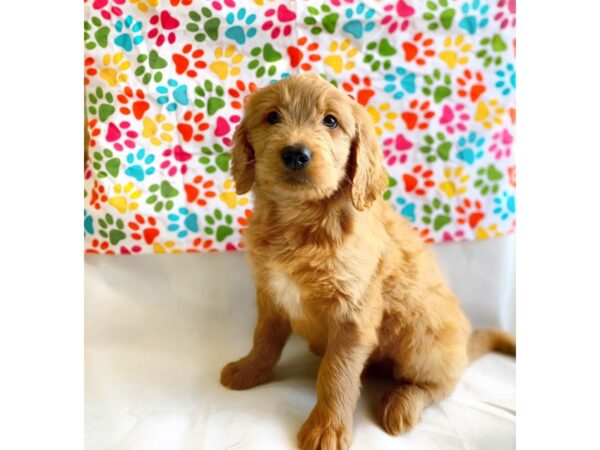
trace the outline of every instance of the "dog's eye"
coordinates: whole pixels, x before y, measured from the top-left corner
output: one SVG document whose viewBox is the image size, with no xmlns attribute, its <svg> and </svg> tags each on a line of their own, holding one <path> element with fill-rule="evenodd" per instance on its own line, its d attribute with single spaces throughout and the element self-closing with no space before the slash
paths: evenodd
<svg viewBox="0 0 600 450">
<path fill-rule="evenodd" d="M 280 122 L 280 118 L 277 112 L 273 111 L 271 112 L 270 112 L 267 118 L 268 123 L 273 124 L 279 123 Z"/>
<path fill-rule="evenodd" d="M 338 123 L 335 117 L 331 115 L 326 115 L 323 120 L 323 124 L 327 127 L 333 129 L 337 127 L 338 125 Z"/>
</svg>

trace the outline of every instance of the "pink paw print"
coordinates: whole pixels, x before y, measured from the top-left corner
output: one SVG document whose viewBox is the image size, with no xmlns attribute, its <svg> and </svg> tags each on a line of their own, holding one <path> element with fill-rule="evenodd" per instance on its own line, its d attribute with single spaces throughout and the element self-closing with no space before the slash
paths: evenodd
<svg viewBox="0 0 600 450">
<path fill-rule="evenodd" d="M 446 128 L 446 131 L 450 134 L 454 134 L 455 131 L 460 131 L 465 132 L 467 129 L 466 123 L 470 118 L 469 114 L 466 112 L 466 108 L 464 104 L 457 104 L 453 105 L 444 105 L 441 117 L 439 123 Z"/>
<path fill-rule="evenodd" d="M 501 29 L 504 29 L 510 25 L 512 28 L 516 28 L 516 0 L 498 0 L 497 4 L 498 12 L 494 16 L 495 21 L 499 22 Z"/>
<path fill-rule="evenodd" d="M 126 0 L 94 0 L 92 3 L 92 8 L 100 12 L 102 17 L 107 20 L 111 20 L 113 14 L 119 18 L 123 13 L 122 9 L 119 7 L 126 3 Z"/>
<path fill-rule="evenodd" d="M 410 173 L 403 174 L 402 179 L 404 183 L 404 188 L 407 193 L 413 193 L 419 196 L 425 195 L 428 189 L 430 189 L 436 185 L 432 177 L 434 172 L 430 169 L 426 169 L 421 165 L 415 165 Z"/>
<path fill-rule="evenodd" d="M 413 16 L 415 12 L 415 10 L 403 0 L 399 0 L 393 5 L 391 4 L 384 7 L 385 14 L 381 23 L 383 25 L 388 27 L 388 32 L 393 33 L 397 30 L 405 31 L 409 25 L 409 18 Z"/>
<path fill-rule="evenodd" d="M 121 246 L 119 252 L 124 255 L 129 255 L 133 254 L 140 253 L 142 249 L 143 248 L 138 245 L 134 245 L 130 247 L 125 246 Z"/>
<path fill-rule="evenodd" d="M 232 145 L 231 139 L 229 136 L 233 128 L 232 124 L 237 124 L 241 119 L 240 115 L 234 114 L 229 117 L 229 119 L 221 116 L 217 117 L 215 132 L 214 133 L 216 137 L 222 138 L 223 143 L 228 146 Z"/>
<path fill-rule="evenodd" d="M 260 27 L 264 31 L 271 31 L 271 38 L 276 39 L 281 33 L 284 36 L 290 36 L 292 29 L 291 21 L 292 22 L 297 18 L 296 14 L 284 5 L 280 4 L 277 9 L 271 8 L 267 9 L 265 13 L 265 18 L 269 19 Z M 277 24 L 270 18 L 276 15 L 277 19 Z M 279 23 L 283 24 L 280 27 Z"/>
<path fill-rule="evenodd" d="M 113 144 L 113 148 L 117 151 L 121 151 L 125 148 L 133 149 L 136 145 L 135 140 L 139 134 L 135 131 L 131 129 L 131 124 L 127 121 L 122 121 L 116 125 L 114 122 L 109 122 L 106 135 L 106 141 Z"/>
<path fill-rule="evenodd" d="M 403 164 L 408 160 L 408 151 L 413 147 L 413 143 L 406 139 L 403 134 L 399 134 L 394 138 L 388 138 L 383 141 L 383 153 L 387 164 L 391 166 L 396 163 Z"/>
<path fill-rule="evenodd" d="M 223 5 L 228 8 L 235 8 L 236 4 L 234 0 L 226 0 L 218 1 L 214 0 L 216 1 L 212 1 L 212 6 L 215 10 L 220 11 L 224 9 Z"/>
<path fill-rule="evenodd" d="M 188 167 L 186 163 L 188 161 L 192 158 L 192 154 L 185 151 L 180 145 L 175 145 L 172 149 L 168 149 L 163 152 L 163 155 L 166 159 L 160 164 L 160 168 L 167 170 L 168 176 L 173 176 L 180 172 L 183 175 L 187 173 Z"/>
<path fill-rule="evenodd" d="M 161 46 L 166 42 L 172 44 L 176 41 L 176 36 L 174 31 L 180 24 L 179 20 L 173 17 L 168 11 L 164 10 L 159 14 L 153 15 L 150 19 L 150 24 L 153 25 L 148 34 L 149 39 L 156 39 L 156 45 Z"/>
<path fill-rule="evenodd" d="M 459 229 L 452 232 L 444 231 L 442 238 L 443 242 L 457 242 L 464 241 L 465 239 L 465 233 L 464 231 Z"/>
<path fill-rule="evenodd" d="M 503 157 L 509 157 L 511 154 L 511 149 L 514 138 L 507 129 L 495 133 L 492 137 L 492 144 L 489 149 L 490 152 L 492 152 L 497 160 L 501 159 Z"/>
</svg>

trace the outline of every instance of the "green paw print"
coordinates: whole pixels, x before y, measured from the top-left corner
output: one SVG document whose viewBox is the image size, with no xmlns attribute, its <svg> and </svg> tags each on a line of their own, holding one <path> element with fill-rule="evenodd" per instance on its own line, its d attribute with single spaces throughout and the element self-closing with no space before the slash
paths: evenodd
<svg viewBox="0 0 600 450">
<path fill-rule="evenodd" d="M 448 161 L 452 146 L 452 142 L 447 141 L 446 137 L 443 132 L 439 132 L 434 135 L 426 135 L 424 139 L 425 145 L 419 148 L 421 153 L 427 155 L 426 160 L 431 163 L 437 161 L 438 158 L 444 161 Z"/>
<path fill-rule="evenodd" d="M 424 205 L 423 208 L 424 214 L 422 219 L 423 223 L 428 225 L 432 224 L 434 229 L 436 232 L 451 222 L 450 212 L 451 214 L 451 208 L 449 204 L 442 203 L 439 199 L 434 199 L 432 203 Z"/>
<path fill-rule="evenodd" d="M 136 76 L 141 77 L 142 82 L 147 85 L 153 80 L 157 83 L 162 82 L 163 76 L 161 69 L 167 68 L 167 60 L 161 57 L 155 50 L 151 50 L 149 54 L 140 54 L 137 58 L 138 65 L 134 72 Z"/>
<path fill-rule="evenodd" d="M 484 67 L 489 67 L 492 63 L 499 67 L 503 61 L 501 53 L 505 51 L 508 47 L 506 43 L 500 35 L 495 35 L 490 38 L 484 38 L 480 41 L 481 49 L 476 53 L 476 57 L 482 59 Z"/>
<path fill-rule="evenodd" d="M 392 192 L 391 188 L 395 187 L 398 184 L 396 179 L 388 175 L 388 189 L 384 192 L 383 197 L 385 201 L 389 200 L 392 196 L 393 192 Z"/>
<path fill-rule="evenodd" d="M 170 199 L 176 197 L 180 192 L 167 181 L 162 181 L 162 184 L 154 184 L 149 187 L 149 191 L 153 194 L 147 198 L 146 203 L 150 205 L 154 205 L 154 210 L 159 213 L 164 208 L 167 210 L 171 210 L 175 204 Z"/>
<path fill-rule="evenodd" d="M 92 50 L 98 46 L 105 49 L 108 45 L 108 39 L 110 28 L 102 23 L 99 17 L 93 17 L 88 21 L 84 21 L 84 35 L 85 49 Z"/>
<path fill-rule="evenodd" d="M 189 18 L 193 21 L 187 24 L 186 29 L 194 34 L 194 39 L 198 42 L 203 42 L 207 37 L 213 41 L 217 41 L 219 34 L 220 21 L 218 18 L 214 17 L 210 9 L 204 6 L 199 12 L 193 11 L 189 12 Z"/>
<path fill-rule="evenodd" d="M 477 177 L 474 183 L 474 187 L 480 190 L 481 194 L 485 195 L 490 192 L 494 194 L 498 193 L 500 186 L 499 182 L 503 177 L 502 172 L 497 169 L 492 163 L 489 166 L 481 168 L 476 172 Z"/>
<path fill-rule="evenodd" d="M 329 78 L 324 74 L 319 74 L 320 77 L 326 81 L 327 81 L 335 87 L 337 88 L 338 86 L 338 81 L 332 78 L 331 79 Z"/>
<path fill-rule="evenodd" d="M 304 23 L 311 27 L 310 32 L 315 35 L 319 35 L 324 30 L 331 34 L 335 33 L 336 26 L 340 15 L 332 11 L 328 5 L 323 4 L 320 8 L 309 6 L 307 11 L 312 15 L 305 18 Z"/>
<path fill-rule="evenodd" d="M 233 234 L 234 230 L 231 226 L 233 222 L 232 216 L 228 214 L 223 214 L 219 209 L 215 209 L 213 216 L 209 215 L 205 216 L 205 221 L 208 225 L 204 229 L 205 232 L 210 235 L 215 237 L 218 242 L 221 242 L 229 236 Z"/>
<path fill-rule="evenodd" d="M 195 88 L 195 92 L 198 97 L 193 104 L 200 108 L 205 108 L 209 116 L 211 116 L 226 105 L 223 99 L 224 93 L 224 88 L 219 85 L 215 85 L 209 80 L 205 80 L 203 87 L 199 86 Z"/>
<path fill-rule="evenodd" d="M 224 148 L 220 144 L 216 144 L 211 147 L 202 147 L 201 150 L 202 155 L 199 159 L 200 163 L 206 166 L 207 173 L 214 173 L 219 169 L 223 172 L 227 173 L 229 170 L 230 159 L 231 157 L 229 153 L 225 152 Z"/>
<path fill-rule="evenodd" d="M 114 245 L 118 244 L 121 240 L 125 239 L 126 235 L 124 231 L 124 222 L 120 219 L 114 219 L 112 215 L 108 213 L 105 217 L 98 220 L 99 228 L 99 234 L 106 239 L 108 239 L 111 244 Z"/>
<path fill-rule="evenodd" d="M 260 79 L 266 72 L 270 77 L 275 74 L 277 69 L 275 64 L 268 65 L 270 63 L 274 63 L 282 59 L 282 54 L 276 51 L 271 44 L 266 44 L 262 47 L 257 47 L 253 48 L 250 53 L 255 58 L 250 61 L 247 67 L 252 70 L 256 70 L 256 76 Z M 263 64 L 261 62 L 260 56 L 262 56 Z"/>
<path fill-rule="evenodd" d="M 391 66 L 391 57 L 397 53 L 397 51 L 389 42 L 386 38 L 385 38 L 378 42 L 377 41 L 369 43 L 366 47 L 367 51 L 363 61 L 369 65 L 373 71 L 377 71 L 381 67 L 388 71 Z"/>
<path fill-rule="evenodd" d="M 437 30 L 440 26 L 447 30 L 451 27 L 456 12 L 454 8 L 449 7 L 449 3 L 448 0 L 439 0 L 435 1 L 427 1 L 426 4 L 428 11 L 423 14 L 423 19 L 429 23 L 428 28 L 430 30 Z"/>
<path fill-rule="evenodd" d="M 104 149 L 103 151 L 98 151 L 93 153 L 93 157 L 94 161 L 92 165 L 96 172 L 97 178 L 105 178 L 109 176 L 109 175 L 114 178 L 118 176 L 119 171 L 120 167 L 120 160 L 118 157 L 114 157 L 114 155 L 112 151 L 108 149 Z"/>
<path fill-rule="evenodd" d="M 88 95 L 88 111 L 90 115 L 98 117 L 101 122 L 105 122 L 115 112 L 115 108 L 113 105 L 114 100 L 113 96 L 110 92 L 106 93 L 99 87 Z"/>
<path fill-rule="evenodd" d="M 435 69 L 432 76 L 426 75 L 424 78 L 426 85 L 422 90 L 425 95 L 429 96 L 433 95 L 435 103 L 439 103 L 452 94 L 451 83 L 451 77 L 448 73 L 442 76 L 440 69 Z"/>
</svg>

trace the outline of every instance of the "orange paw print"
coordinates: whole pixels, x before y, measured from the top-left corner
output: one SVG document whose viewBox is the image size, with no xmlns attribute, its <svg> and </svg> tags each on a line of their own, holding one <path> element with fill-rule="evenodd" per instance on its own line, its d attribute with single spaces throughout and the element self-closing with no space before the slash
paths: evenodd
<svg viewBox="0 0 600 450">
<path fill-rule="evenodd" d="M 421 165 L 415 165 L 410 173 L 405 173 L 402 177 L 404 184 L 405 191 L 409 193 L 413 192 L 417 195 L 422 196 L 426 194 L 427 190 L 435 186 L 435 182 L 432 178 L 434 172 L 430 169 L 426 169 Z"/>
<path fill-rule="evenodd" d="M 410 62 L 414 61 L 417 65 L 426 65 L 426 59 L 435 56 L 435 51 L 432 46 L 434 42 L 432 38 L 427 38 L 423 39 L 423 33 L 420 32 L 415 34 L 412 41 L 407 41 L 402 44 L 406 62 Z"/>
<path fill-rule="evenodd" d="M 91 254 L 98 254 L 113 255 L 116 253 L 110 249 L 110 246 L 108 242 L 97 239 L 93 239 L 91 244 L 91 248 L 86 249 L 86 253 Z"/>
<path fill-rule="evenodd" d="M 457 222 L 462 225 L 467 223 L 471 229 L 475 229 L 480 222 L 485 218 L 485 213 L 483 210 L 481 202 L 478 200 L 473 201 L 469 199 L 464 199 L 460 205 L 456 206 L 455 210 L 457 211 L 458 217 Z"/>
<path fill-rule="evenodd" d="M 93 148 L 95 147 L 97 143 L 96 138 L 100 135 L 101 131 L 99 127 L 98 126 L 98 119 L 94 118 L 88 122 L 89 144 L 89 148 Z"/>
<path fill-rule="evenodd" d="M 235 99 L 231 101 L 231 107 L 237 110 L 241 110 L 247 96 L 256 91 L 257 87 L 254 82 L 250 82 L 247 84 L 240 80 L 237 80 L 234 88 L 229 88 L 228 93 L 230 97 Z"/>
<path fill-rule="evenodd" d="M 200 206 L 207 206 L 207 199 L 216 197 L 216 192 L 213 190 L 214 186 L 214 181 L 210 180 L 205 180 L 202 175 L 198 175 L 193 179 L 193 183 L 188 183 L 184 184 L 184 190 L 186 194 L 187 202 L 196 204 Z"/>
<path fill-rule="evenodd" d="M 308 43 L 308 37 L 302 37 L 297 40 L 296 46 L 289 46 L 287 49 L 287 53 L 290 59 L 290 66 L 293 68 L 299 67 L 302 71 L 311 71 L 313 68 L 312 64 L 321 60 L 321 56 L 318 52 L 319 44 L 315 42 Z"/>
<path fill-rule="evenodd" d="M 98 74 L 98 70 L 94 67 L 95 61 L 93 57 L 86 57 L 84 61 L 84 85 L 88 85 L 90 83 L 90 79 L 87 77 L 93 77 Z"/>
<path fill-rule="evenodd" d="M 478 71 L 473 73 L 468 69 L 464 71 L 462 76 L 457 78 L 457 84 L 460 86 L 457 92 L 460 97 L 469 98 L 472 102 L 476 102 L 479 98 L 486 90 L 484 79 L 482 73 Z"/>
<path fill-rule="evenodd" d="M 108 202 L 108 196 L 106 195 L 106 191 L 104 186 L 99 184 L 97 180 L 94 180 L 94 182 L 90 197 L 90 206 L 97 210 L 101 209 L 103 203 Z"/>
<path fill-rule="evenodd" d="M 182 49 L 182 53 L 175 53 L 172 55 L 172 59 L 175 65 L 175 72 L 180 75 L 184 74 L 191 78 L 198 77 L 198 72 L 194 69 L 199 69 L 206 68 L 207 66 L 206 62 L 201 59 L 204 54 L 204 51 L 200 49 L 193 50 L 192 45 L 187 43 Z"/>
<path fill-rule="evenodd" d="M 139 214 L 134 215 L 135 220 L 128 223 L 128 226 L 132 232 L 131 236 L 134 240 L 143 241 L 150 246 L 160 234 L 160 230 L 157 226 L 157 220 L 153 217 L 149 217 L 145 218 Z"/>
<path fill-rule="evenodd" d="M 145 93 L 142 89 L 138 89 L 134 92 L 131 87 L 126 86 L 122 94 L 117 95 L 117 99 L 122 105 L 119 110 L 124 115 L 128 115 L 132 114 L 137 120 L 141 120 L 146 112 L 150 107 L 150 103 L 146 99 Z"/>
<path fill-rule="evenodd" d="M 203 113 L 199 112 L 194 115 L 192 111 L 188 111 L 183 115 L 182 122 L 178 123 L 176 127 L 184 142 L 189 142 L 192 140 L 196 142 L 200 142 L 204 140 L 204 133 L 209 127 L 209 123 L 204 121 L 205 117 Z"/>
<path fill-rule="evenodd" d="M 193 247 L 186 250 L 186 253 L 190 253 L 211 252 L 216 252 L 217 250 L 213 248 L 213 241 L 209 239 L 205 240 L 199 237 L 193 241 Z"/>
<path fill-rule="evenodd" d="M 350 97 L 356 100 L 360 105 L 366 106 L 375 93 L 375 92 L 372 88 L 372 83 L 370 77 L 366 76 L 361 79 L 358 75 L 352 74 L 348 82 L 343 82 L 342 86 L 345 91 L 349 93 Z"/>
<path fill-rule="evenodd" d="M 419 100 L 415 99 L 409 103 L 409 110 L 402 113 L 401 117 L 405 124 L 408 130 L 418 129 L 423 130 L 428 129 L 430 120 L 435 116 L 434 112 L 429 109 L 431 105 L 429 101 L 424 101 L 419 104 Z"/>
<path fill-rule="evenodd" d="M 413 228 L 423 240 L 426 243 L 434 243 L 434 239 L 431 235 L 431 230 L 427 228 L 422 229 L 416 228 L 418 227 L 413 227 Z"/>
</svg>

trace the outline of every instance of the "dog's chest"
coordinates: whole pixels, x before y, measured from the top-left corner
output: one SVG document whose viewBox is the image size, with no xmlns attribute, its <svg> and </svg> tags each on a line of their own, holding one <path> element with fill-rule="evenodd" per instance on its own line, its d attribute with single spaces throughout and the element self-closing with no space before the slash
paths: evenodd
<svg viewBox="0 0 600 450">
<path fill-rule="evenodd" d="M 291 319 L 301 320 L 304 316 L 304 310 L 300 288 L 290 275 L 279 269 L 274 268 L 269 271 L 268 285 L 274 301 L 283 309 L 287 312 Z"/>
</svg>

